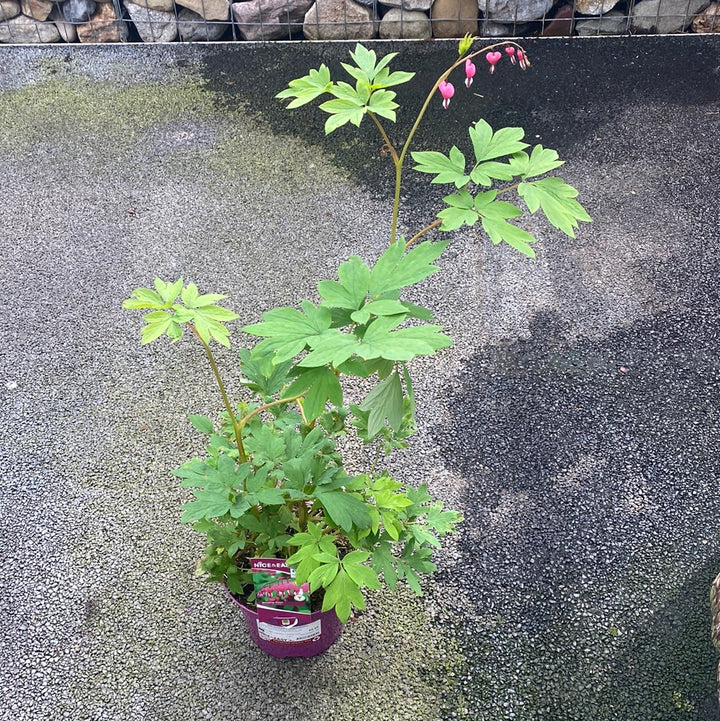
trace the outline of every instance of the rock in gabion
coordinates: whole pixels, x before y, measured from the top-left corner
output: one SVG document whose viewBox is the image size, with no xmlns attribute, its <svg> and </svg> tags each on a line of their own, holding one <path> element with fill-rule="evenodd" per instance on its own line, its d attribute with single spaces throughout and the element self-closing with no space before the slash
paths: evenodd
<svg viewBox="0 0 720 721">
<path fill-rule="evenodd" d="M 21 13 L 20 4 L 14 0 L 0 0 L 0 21 L 8 20 L 15 17 Z"/>
<path fill-rule="evenodd" d="M 576 23 L 576 30 L 579 36 L 616 35 L 627 33 L 628 27 L 628 18 L 621 12 L 613 10 L 608 13 L 594 18 L 582 20 Z"/>
<path fill-rule="evenodd" d="M 477 0 L 434 0 L 431 11 L 432 27 L 433 36 L 439 38 L 446 38 L 461 37 L 467 34 L 477 34 L 478 26 L 478 15 Z"/>
<path fill-rule="evenodd" d="M 0 42 L 14 44 L 29 44 L 58 42 L 61 38 L 60 34 L 54 23 L 41 22 L 25 15 L 20 14 L 0 24 Z"/>
<path fill-rule="evenodd" d="M 113 43 L 127 40 L 128 34 L 126 25 L 118 19 L 113 3 L 103 3 L 99 5 L 97 10 L 90 18 L 88 23 L 78 24 L 78 40 L 83 43 Z"/>
<path fill-rule="evenodd" d="M 433 0 L 383 0 L 382 4 L 388 7 L 401 8 L 406 11 L 429 11 L 433 4 Z"/>
<path fill-rule="evenodd" d="M 607 13 L 617 5 L 619 0 L 575 0 L 574 7 L 576 13 L 587 15 L 599 15 Z"/>
<path fill-rule="evenodd" d="M 428 15 L 421 11 L 410 11 L 395 7 L 390 9 L 383 17 L 379 29 L 379 36 L 384 39 L 428 39 L 432 36 L 431 24 Z"/>
<path fill-rule="evenodd" d="M 130 38 L 148 42 L 237 40 L 264 41 L 286 39 L 335 40 L 367 40 L 375 38 L 458 38 L 468 33 L 487 38 L 532 36 L 611 35 L 634 33 L 720 32 L 720 0 L 567 0 L 563 3 L 552 0 L 313 0 L 237 0 L 231 5 L 231 0 L 0 0 L 0 43 L 27 44 L 65 41 L 93 43 L 124 42 Z M 425 19 L 416 12 L 429 14 L 430 36 Z"/>
<path fill-rule="evenodd" d="M 143 42 L 169 42 L 175 39 L 178 33 L 177 23 L 174 13 L 160 11 L 142 7 L 126 0 L 125 7 L 140 37 Z"/>
<path fill-rule="evenodd" d="M 305 38 L 312 40 L 329 40 L 350 39 L 363 40 L 375 37 L 376 31 L 375 17 L 372 8 L 361 5 L 353 0 L 316 0 L 304 17 L 303 30 Z"/>
<path fill-rule="evenodd" d="M 692 26 L 693 33 L 715 33 L 720 32 L 720 4 L 713 2 L 693 19 Z"/>
<path fill-rule="evenodd" d="M 62 15 L 66 22 L 71 23 L 83 23 L 88 21 L 91 16 L 96 12 L 96 3 L 92 0 L 67 0 L 61 4 Z"/>
<path fill-rule="evenodd" d="M 239 32 L 244 40 L 262 40 L 289 39 L 293 33 L 298 33 L 302 31 L 304 18 L 312 4 L 312 0 L 247 0 L 232 4 L 232 12 Z"/>
<path fill-rule="evenodd" d="M 215 41 L 220 39 L 226 32 L 230 24 L 217 21 L 207 21 L 199 15 L 186 8 L 182 8 L 178 14 L 178 35 L 183 42 L 208 41 Z"/>
<path fill-rule="evenodd" d="M 645 32 L 655 32 L 661 34 L 673 33 L 681 31 L 690 25 L 695 15 L 709 4 L 709 0 L 642 0 L 633 7 L 631 27 L 634 31 Z"/>
<path fill-rule="evenodd" d="M 543 18 L 553 5 L 553 0 L 478 0 L 479 9 L 492 21 L 502 23 L 524 22 Z"/>
</svg>

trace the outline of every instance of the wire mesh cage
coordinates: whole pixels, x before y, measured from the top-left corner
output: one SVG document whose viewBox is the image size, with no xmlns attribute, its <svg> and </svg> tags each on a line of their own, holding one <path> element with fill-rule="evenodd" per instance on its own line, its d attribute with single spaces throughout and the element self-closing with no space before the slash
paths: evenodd
<svg viewBox="0 0 720 721">
<path fill-rule="evenodd" d="M 720 33 L 720 1 L 704 0 L 521 0 L 113 0 L 0 0 L 0 43 L 21 44 L 62 42 L 71 43 L 142 42 L 153 43 L 227 41 L 414 39 L 461 37 L 467 33 L 483 37 L 626 35 L 641 33 Z"/>
</svg>

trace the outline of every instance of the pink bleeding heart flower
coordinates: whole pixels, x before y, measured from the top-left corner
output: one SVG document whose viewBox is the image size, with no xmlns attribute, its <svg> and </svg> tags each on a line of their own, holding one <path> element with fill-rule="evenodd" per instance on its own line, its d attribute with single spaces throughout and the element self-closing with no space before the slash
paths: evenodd
<svg viewBox="0 0 720 721">
<path fill-rule="evenodd" d="M 465 62 L 465 73 L 466 75 L 465 84 L 468 88 L 472 85 L 473 79 L 476 73 L 476 67 L 473 62 L 469 58 Z"/>
<path fill-rule="evenodd" d="M 453 96 L 455 91 L 454 86 L 450 83 L 445 81 L 441 81 L 438 85 L 438 89 L 443 99 L 443 106 L 446 110 L 449 107 L 450 100 Z"/>
<path fill-rule="evenodd" d="M 486 55 L 486 59 L 490 66 L 490 70 L 491 74 L 495 71 L 495 66 L 502 56 L 500 52 L 488 52 Z"/>
<path fill-rule="evenodd" d="M 525 55 L 524 55 L 523 51 L 519 50 L 517 52 L 517 56 L 518 62 L 521 68 L 521 69 L 525 70 L 527 66 L 526 61 Z"/>
<path fill-rule="evenodd" d="M 516 60 L 515 55 L 516 50 L 514 46 L 510 46 L 505 48 L 506 55 L 507 54 L 510 58 L 510 60 L 512 64 L 516 64 Z"/>
</svg>

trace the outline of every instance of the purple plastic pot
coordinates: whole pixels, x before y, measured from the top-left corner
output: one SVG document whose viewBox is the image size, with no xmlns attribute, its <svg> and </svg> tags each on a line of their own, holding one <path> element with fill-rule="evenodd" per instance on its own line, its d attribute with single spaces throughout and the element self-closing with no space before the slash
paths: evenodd
<svg viewBox="0 0 720 721">
<path fill-rule="evenodd" d="M 237 600 L 225 586 L 225 591 L 233 603 L 241 609 L 245 618 L 250 635 L 257 646 L 269 655 L 279 658 L 288 658 L 292 657 L 309 658 L 317 655 L 327 650 L 339 637 L 343 629 L 343 624 L 338 618 L 334 610 L 325 612 L 317 611 L 310 614 L 310 622 L 307 626 L 309 633 L 297 634 L 303 638 L 291 640 L 280 640 L 273 638 L 267 638 L 258 622 L 258 616 L 257 612 Z"/>
</svg>

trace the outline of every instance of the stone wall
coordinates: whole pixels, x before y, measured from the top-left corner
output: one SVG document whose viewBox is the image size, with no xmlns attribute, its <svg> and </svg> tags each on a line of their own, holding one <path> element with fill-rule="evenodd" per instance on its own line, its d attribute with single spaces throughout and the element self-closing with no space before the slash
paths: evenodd
<svg viewBox="0 0 720 721">
<path fill-rule="evenodd" d="M 240 0 L 72 0 L 0 0 L 0 43 L 21 44 L 65 42 L 95 43 L 136 41 L 145 42 L 304 39 L 314 40 L 391 38 L 418 39 L 458 37 L 470 33 L 486 37 L 553 35 L 612 35 L 637 33 L 720 32 L 720 1 L 702 0 L 578 0 L 574 2 L 542 0 Z"/>
</svg>

